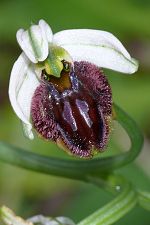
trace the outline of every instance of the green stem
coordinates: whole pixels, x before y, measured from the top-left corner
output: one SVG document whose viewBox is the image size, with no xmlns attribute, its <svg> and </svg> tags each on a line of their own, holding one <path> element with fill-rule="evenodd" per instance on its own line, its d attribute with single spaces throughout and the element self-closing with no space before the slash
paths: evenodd
<svg viewBox="0 0 150 225">
<path fill-rule="evenodd" d="M 87 178 L 87 182 L 89 182 L 113 194 L 114 195 L 115 195 L 121 192 L 124 188 L 128 182 L 125 178 L 120 175 L 111 173 L 107 174 L 109 173 L 105 173 L 101 174 L 98 178 L 98 176 L 88 176 Z"/>
<path fill-rule="evenodd" d="M 137 201 L 137 197 L 136 193 L 133 189 L 131 185 L 127 183 L 125 186 L 123 191 L 113 200 L 100 209 L 95 212 L 91 215 L 89 216 L 85 219 L 78 223 L 78 225 L 109 225 L 114 223 L 130 211 L 136 205 Z"/>
<path fill-rule="evenodd" d="M 117 115 L 117 120 L 123 127 L 126 131 L 131 141 L 131 147 L 129 151 L 115 156 L 103 158 L 88 160 L 71 160 L 59 159 L 51 157 L 48 157 L 26 151 L 9 145 L 5 143 L 0 142 L 0 161 L 7 163 L 27 169 L 39 172 L 53 175 L 57 176 L 61 176 L 73 179 L 85 180 L 88 175 L 98 175 L 104 172 L 109 172 L 115 169 L 123 166 L 133 161 L 140 152 L 143 142 L 143 137 L 139 129 L 136 124 L 122 109 L 115 105 L 116 117 Z"/>
<path fill-rule="evenodd" d="M 138 199 L 139 205 L 145 209 L 150 211 L 150 192 L 149 192 L 138 190 Z"/>
</svg>

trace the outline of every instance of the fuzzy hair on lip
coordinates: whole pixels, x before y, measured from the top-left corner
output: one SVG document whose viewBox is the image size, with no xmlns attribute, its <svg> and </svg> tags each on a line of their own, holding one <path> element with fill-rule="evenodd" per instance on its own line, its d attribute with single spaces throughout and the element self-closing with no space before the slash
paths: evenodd
<svg viewBox="0 0 150 225">
<path fill-rule="evenodd" d="M 111 89 L 106 77 L 98 67 L 87 62 L 82 61 L 74 63 L 74 71 L 69 74 L 71 84 L 71 88 L 67 89 L 65 88 L 60 94 L 53 82 L 47 83 L 41 83 L 37 88 L 32 98 L 31 111 L 31 115 L 34 128 L 43 138 L 57 142 L 57 140 L 61 141 L 66 150 L 71 154 L 79 157 L 88 158 L 92 157 L 95 153 L 103 151 L 107 144 L 109 136 L 110 121 L 112 110 L 112 98 Z M 57 92 L 57 98 L 55 97 Z"/>
</svg>

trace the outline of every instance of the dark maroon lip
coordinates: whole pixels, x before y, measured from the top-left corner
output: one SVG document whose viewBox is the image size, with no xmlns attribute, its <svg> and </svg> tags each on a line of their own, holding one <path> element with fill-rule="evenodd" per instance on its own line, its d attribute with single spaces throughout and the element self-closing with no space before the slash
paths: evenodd
<svg viewBox="0 0 150 225">
<path fill-rule="evenodd" d="M 110 87 L 106 78 L 96 66 L 85 62 L 75 62 L 74 66 L 74 70 L 67 74 L 63 74 L 59 80 L 53 79 L 49 82 L 43 82 L 36 90 L 32 99 L 31 114 L 34 127 L 40 135 L 49 140 L 55 141 L 60 140 L 64 143 L 65 148 L 72 154 L 80 157 L 89 158 L 94 154 L 94 148 L 97 152 L 101 152 L 106 146 L 109 135 L 109 119 L 111 116 L 111 110 L 112 100 Z"/>
</svg>

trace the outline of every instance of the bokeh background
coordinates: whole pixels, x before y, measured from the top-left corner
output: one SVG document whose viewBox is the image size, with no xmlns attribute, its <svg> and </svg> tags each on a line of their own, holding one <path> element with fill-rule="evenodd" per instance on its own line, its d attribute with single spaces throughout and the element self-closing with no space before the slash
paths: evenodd
<svg viewBox="0 0 150 225">
<path fill-rule="evenodd" d="M 54 32 L 71 28 L 88 28 L 105 30 L 111 32 L 121 40 L 132 56 L 138 59 L 140 63 L 139 71 L 133 75 L 125 75 L 107 70 L 105 71 L 112 86 L 114 101 L 124 108 L 136 121 L 142 130 L 145 136 L 145 142 L 142 153 L 135 162 L 134 164 L 127 166 L 119 171 L 132 180 L 133 184 L 150 191 L 150 87 L 150 0 L 107 0 L 103 1 L 99 0 L 63 0 L 52 1 L 50 0 L 28 0 L 24 1 L 14 0 L 10 1 L 6 0 L 1 0 L 0 3 L 0 140 L 5 141 L 16 146 L 47 155 L 62 157 L 67 157 L 65 153 L 59 149 L 52 143 L 46 142 L 37 138 L 33 141 L 28 140 L 23 136 L 22 129 L 20 122 L 15 115 L 10 105 L 8 97 L 8 87 L 10 72 L 13 64 L 21 52 L 15 37 L 16 31 L 22 27 L 27 29 L 31 22 L 35 23 L 42 18 L 46 20 L 51 26 Z M 67 179 L 35 173 L 1 163 L 0 164 L 0 205 L 4 204 L 13 209 L 17 214 L 26 218 L 33 215 L 41 213 L 47 215 L 55 216 L 62 215 L 70 217 L 76 222 L 82 219 L 109 201 L 113 198 L 110 194 L 91 185 Z M 115 224 L 126 225 L 133 223 L 137 225 L 150 225 L 150 214 L 139 207 L 137 207 L 126 216 Z M 122 145 L 125 150 L 128 146 L 128 140 L 126 135 L 119 126 L 115 125 L 107 152 L 103 156 L 114 154 Z"/>
</svg>

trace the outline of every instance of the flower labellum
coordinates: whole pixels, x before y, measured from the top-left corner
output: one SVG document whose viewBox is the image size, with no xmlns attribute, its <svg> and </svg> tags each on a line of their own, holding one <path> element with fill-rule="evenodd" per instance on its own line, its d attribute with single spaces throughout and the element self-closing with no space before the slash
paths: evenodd
<svg viewBox="0 0 150 225">
<path fill-rule="evenodd" d="M 50 27 L 44 20 L 40 20 L 38 25 L 33 25 L 26 31 L 21 29 L 17 33 L 17 40 L 23 51 L 23 52 L 14 64 L 11 74 L 9 88 L 9 95 L 12 106 L 17 115 L 23 123 L 25 135 L 31 139 L 35 138 L 32 131 L 33 127 L 40 136 L 50 141 L 54 141 L 69 154 L 84 158 L 90 158 L 95 154 L 99 152 L 103 152 L 106 147 L 108 142 L 112 117 L 112 95 L 110 86 L 106 77 L 103 73 L 101 68 L 108 68 L 119 72 L 131 74 L 137 71 L 138 67 L 137 61 L 131 57 L 118 39 L 108 32 L 88 29 L 67 30 L 59 32 L 53 35 Z"/>
</svg>

